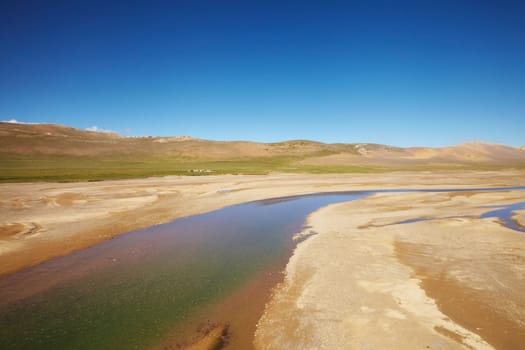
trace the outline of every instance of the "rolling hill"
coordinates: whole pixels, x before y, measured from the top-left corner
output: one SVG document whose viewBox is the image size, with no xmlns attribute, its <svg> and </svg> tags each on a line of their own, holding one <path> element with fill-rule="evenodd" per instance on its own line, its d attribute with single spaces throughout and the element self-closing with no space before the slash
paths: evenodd
<svg viewBox="0 0 525 350">
<path fill-rule="evenodd" d="M 463 169 L 488 169 L 518 167 L 525 167 L 525 149 L 497 144 L 470 142 L 450 147 L 436 148 L 415 147 L 411 148 L 402 148 L 376 144 L 327 144 L 313 141 L 297 140 L 273 143 L 261 143 L 245 141 L 214 141 L 198 139 L 187 136 L 163 137 L 125 137 L 117 134 L 87 131 L 61 125 L 47 124 L 28 124 L 0 122 L 0 181 L 33 181 L 38 180 L 57 181 L 90 180 L 168 175 L 192 175 L 232 173 L 260 174 L 272 171 L 325 173 L 338 172 L 367 172 L 401 170 Z"/>
</svg>

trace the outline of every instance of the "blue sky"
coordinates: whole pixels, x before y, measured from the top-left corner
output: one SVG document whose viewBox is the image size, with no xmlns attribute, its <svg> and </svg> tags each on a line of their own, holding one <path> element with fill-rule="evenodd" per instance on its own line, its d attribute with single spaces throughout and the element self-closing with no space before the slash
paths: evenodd
<svg viewBox="0 0 525 350">
<path fill-rule="evenodd" d="M 93 126 L 129 135 L 190 135 L 203 138 L 223 140 L 243 139 L 268 142 L 292 139 L 309 139 L 327 142 L 371 142 L 403 146 L 444 146 L 474 140 L 520 145 L 525 142 L 525 1 L 443 0 L 383 1 L 219 1 L 186 0 L 182 1 L 1 1 L 0 8 L 0 120 L 60 123 L 84 129 Z"/>
</svg>

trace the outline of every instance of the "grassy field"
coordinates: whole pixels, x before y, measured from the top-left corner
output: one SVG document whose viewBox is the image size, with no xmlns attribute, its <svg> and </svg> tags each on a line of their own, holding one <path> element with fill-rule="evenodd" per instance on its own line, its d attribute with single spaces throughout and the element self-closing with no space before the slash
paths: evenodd
<svg viewBox="0 0 525 350">
<path fill-rule="evenodd" d="M 267 174 L 271 172 L 304 173 L 320 174 L 327 173 L 373 173 L 393 171 L 462 170 L 496 170 L 502 167 L 483 165 L 420 165 L 388 166 L 358 165 L 305 165 L 298 162 L 302 158 L 294 157 L 271 157 L 228 160 L 197 161 L 193 160 L 168 158 L 164 159 L 96 159 L 72 157 L 49 157 L 45 159 L 8 159 L 0 157 L 0 182 L 33 182 L 44 181 L 53 182 L 96 181 L 114 179 L 139 178 L 172 175 L 198 176 L 228 174 Z M 524 169 L 525 165 L 518 168 Z"/>
<path fill-rule="evenodd" d="M 115 160 L 109 159 L 102 160 L 67 158 L 28 160 L 0 159 L 0 182 L 25 182 L 42 181 L 59 182 L 82 181 L 92 181 L 114 179 L 139 178 L 157 176 L 175 175 L 198 176 L 226 174 L 267 174 L 271 172 L 297 172 L 320 173 L 359 172 L 372 172 L 385 171 L 380 168 L 356 166 L 330 166 L 322 167 L 318 166 L 298 165 L 294 163 L 295 159 L 286 157 L 230 160 L 197 161 L 178 159 Z"/>
</svg>

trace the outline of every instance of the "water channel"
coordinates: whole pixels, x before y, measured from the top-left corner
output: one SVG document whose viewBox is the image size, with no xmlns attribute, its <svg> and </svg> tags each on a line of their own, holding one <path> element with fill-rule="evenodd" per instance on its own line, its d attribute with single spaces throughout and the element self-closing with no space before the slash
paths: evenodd
<svg viewBox="0 0 525 350">
<path fill-rule="evenodd" d="M 262 283 L 267 290 L 254 301 L 240 292 L 256 279 L 260 279 L 283 269 L 294 247 L 292 236 L 302 230 L 306 217 L 321 207 L 334 203 L 355 200 L 377 192 L 404 192 L 400 190 L 325 193 L 278 198 L 236 205 L 208 213 L 180 219 L 169 223 L 131 232 L 94 246 L 0 278 L 0 349 L 143 349 L 155 345 L 159 340 L 171 334 L 175 343 L 182 340 L 186 325 L 206 321 L 207 316 L 218 312 L 216 307 L 233 295 L 242 295 L 233 304 L 235 309 L 253 313 L 251 320 L 257 320 L 272 287 Z M 222 310 L 224 321 L 241 324 L 246 321 L 231 308 Z M 515 207 L 498 207 L 498 212 L 486 209 L 506 223 Z M 232 328 L 231 348 L 244 348 L 246 344 L 236 340 L 235 334 L 243 330 Z M 458 191 L 443 189 L 424 192 L 443 192 Z M 468 191 L 483 191 L 499 189 L 469 189 Z M 273 284 L 281 278 L 273 276 Z M 525 190 L 521 187 L 512 190 Z"/>
</svg>

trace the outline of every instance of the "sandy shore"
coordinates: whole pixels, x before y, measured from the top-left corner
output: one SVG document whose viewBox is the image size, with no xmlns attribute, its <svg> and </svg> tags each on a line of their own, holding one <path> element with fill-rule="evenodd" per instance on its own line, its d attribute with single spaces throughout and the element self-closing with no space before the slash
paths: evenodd
<svg viewBox="0 0 525 350">
<path fill-rule="evenodd" d="M 514 349 L 522 347 L 525 341 L 525 238 L 523 234 L 501 226 L 495 219 L 479 219 L 478 215 L 490 209 L 481 206 L 508 204 L 524 200 L 524 191 L 485 193 L 382 193 L 358 201 L 325 207 L 310 216 L 308 233 L 312 231 L 318 234 L 299 244 L 286 269 L 286 279 L 277 289 L 262 318 L 259 322 L 255 341 L 258 349 Z M 423 218 L 431 220 L 400 224 L 403 220 Z"/>
<path fill-rule="evenodd" d="M 514 216 L 512 218 L 520 225 L 524 227 L 525 227 L 525 210 L 518 210 L 520 211 L 516 211 Z"/>
<path fill-rule="evenodd" d="M 525 185 L 524 171 L 506 171 L 502 172 L 401 173 L 375 174 L 315 175 L 278 174 L 263 176 L 236 176 L 172 177 L 80 183 L 50 183 L 0 184 L 0 275 L 8 273 L 97 243 L 129 231 L 171 221 L 178 218 L 214 210 L 229 205 L 260 199 L 313 192 L 389 188 L 486 187 Z"/>
</svg>

